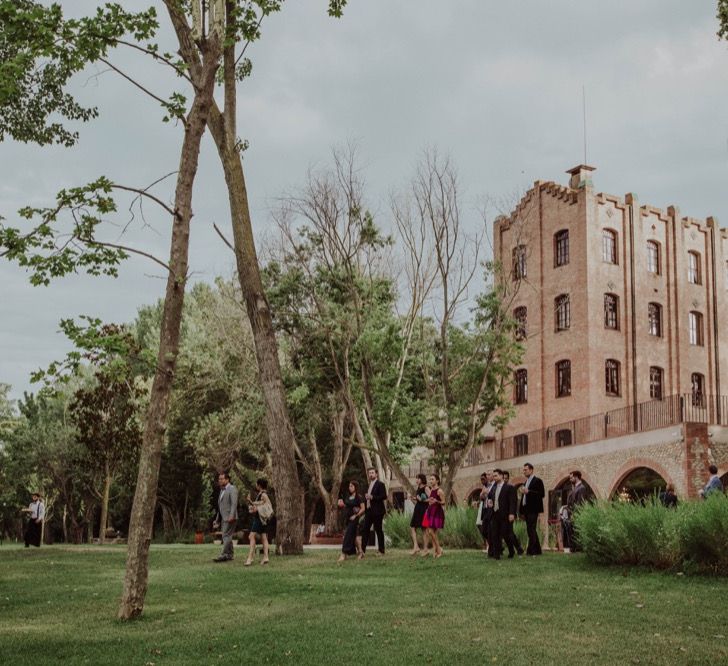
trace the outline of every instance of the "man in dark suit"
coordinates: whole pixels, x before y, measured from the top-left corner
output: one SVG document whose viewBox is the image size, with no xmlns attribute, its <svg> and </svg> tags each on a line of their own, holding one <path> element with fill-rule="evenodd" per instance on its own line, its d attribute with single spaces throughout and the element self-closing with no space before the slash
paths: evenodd
<svg viewBox="0 0 728 666">
<path fill-rule="evenodd" d="M 358 558 L 362 560 L 366 550 L 372 525 L 374 527 L 379 553 L 383 555 L 385 552 L 384 536 L 382 524 L 386 511 L 385 504 L 387 493 L 385 484 L 378 479 L 378 471 L 374 468 L 369 468 L 368 473 L 369 485 L 365 495 L 366 507 L 361 531 L 362 541 L 362 551 Z"/>
<path fill-rule="evenodd" d="M 520 512 L 526 522 L 528 538 L 527 555 L 541 555 L 542 551 L 537 530 L 538 516 L 544 512 L 543 500 L 545 495 L 545 489 L 542 480 L 535 476 L 533 464 L 527 463 L 523 465 L 523 473 L 527 480 L 522 487 L 523 496 L 520 505 Z"/>
<path fill-rule="evenodd" d="M 523 555 L 524 551 L 522 547 L 519 539 L 515 532 L 514 525 L 515 527 L 515 522 L 510 526 L 511 536 L 511 541 L 508 545 L 509 557 L 513 557 L 514 553 L 514 549 L 519 555 Z M 503 479 L 505 483 L 510 485 L 510 476 L 509 471 L 503 470 Z M 514 486 L 516 493 L 516 497 L 518 500 L 518 493 Z"/>
<path fill-rule="evenodd" d="M 489 553 L 491 549 L 488 542 L 491 516 L 492 516 L 492 509 L 488 506 L 487 501 L 490 490 L 493 484 L 492 473 L 487 471 L 481 474 L 480 480 L 482 485 L 482 489 L 479 497 L 480 501 L 480 510 L 479 510 L 476 524 L 478 527 L 483 540 L 483 551 Z"/>
<path fill-rule="evenodd" d="M 567 505 L 569 517 L 569 540 L 571 545 L 570 549 L 573 553 L 581 550 L 576 538 L 573 519 L 576 509 L 582 504 L 587 501 L 587 490 L 582 480 L 582 475 L 580 471 L 576 470 L 571 472 L 569 477 L 572 487 L 567 497 Z"/>
<path fill-rule="evenodd" d="M 514 546 L 513 537 L 513 523 L 515 519 L 517 510 L 517 498 L 515 488 L 509 484 L 505 483 L 502 470 L 498 469 L 493 471 L 494 484 L 490 491 L 488 499 L 488 505 L 493 511 L 491 522 L 489 544 L 492 548 L 492 557 L 498 561 L 501 557 L 503 548 L 501 540 L 505 540 L 510 552 L 509 559 L 513 557 Z"/>
</svg>

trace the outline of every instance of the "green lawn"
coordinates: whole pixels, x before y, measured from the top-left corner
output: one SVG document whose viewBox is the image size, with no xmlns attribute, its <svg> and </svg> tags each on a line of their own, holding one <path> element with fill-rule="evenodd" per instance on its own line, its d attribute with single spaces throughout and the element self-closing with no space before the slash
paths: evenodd
<svg viewBox="0 0 728 666">
<path fill-rule="evenodd" d="M 337 551 L 316 551 L 294 559 L 273 558 L 270 566 L 243 568 L 242 550 L 233 564 L 212 564 L 218 546 L 153 546 L 149 590 L 143 619 L 126 625 L 115 619 L 124 566 L 124 550 L 120 547 L 48 547 L 31 551 L 7 545 L 0 548 L 0 664 L 209 664 L 213 663 L 360 664 L 682 664 L 728 663 L 728 582 L 724 580 L 631 570 L 593 568 L 579 555 L 546 554 L 542 557 L 489 562 L 478 552 L 449 552 L 439 561 L 413 559 L 401 551 L 336 566 Z"/>
</svg>

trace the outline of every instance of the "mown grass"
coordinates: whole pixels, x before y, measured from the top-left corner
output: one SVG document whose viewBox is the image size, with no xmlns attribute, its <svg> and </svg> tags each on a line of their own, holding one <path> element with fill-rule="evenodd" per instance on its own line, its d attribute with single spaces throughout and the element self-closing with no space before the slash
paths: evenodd
<svg viewBox="0 0 728 666">
<path fill-rule="evenodd" d="M 6 545 L 0 549 L 0 664 L 203 664 L 256 662 L 278 664 L 617 664 L 699 664 L 728 662 L 725 602 L 728 585 L 723 579 L 590 566 L 581 555 L 546 554 L 541 557 L 488 562 L 478 551 L 449 551 L 438 561 L 411 558 L 402 551 L 390 551 L 385 557 L 335 564 L 337 551 L 315 551 L 294 559 L 273 558 L 270 567 L 243 568 L 241 553 L 233 564 L 216 565 L 210 561 L 219 548 L 211 546 L 153 546 L 151 556 L 150 587 L 143 619 L 125 624 L 115 619 L 124 566 L 124 549 L 56 546 L 29 551 Z"/>
</svg>

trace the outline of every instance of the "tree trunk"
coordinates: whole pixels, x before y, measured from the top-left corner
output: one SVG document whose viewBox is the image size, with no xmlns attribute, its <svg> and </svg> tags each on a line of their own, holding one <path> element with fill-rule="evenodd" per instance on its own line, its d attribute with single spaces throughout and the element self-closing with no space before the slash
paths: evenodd
<svg viewBox="0 0 728 666">
<path fill-rule="evenodd" d="M 306 544 L 310 544 L 311 527 L 316 508 L 317 499 L 314 497 L 309 497 L 309 502 L 305 509 L 304 528 L 304 541 Z M 305 502 L 303 502 L 304 506 Z"/>
<path fill-rule="evenodd" d="M 95 515 L 95 508 L 92 504 L 86 511 L 84 517 L 86 522 L 87 530 L 87 544 L 93 544 L 94 519 Z"/>
<path fill-rule="evenodd" d="M 337 503 L 338 497 L 336 496 L 330 495 L 328 501 L 324 501 L 325 517 L 325 536 L 334 536 L 340 532 L 339 525 L 339 516 L 340 514 Z"/>
<path fill-rule="evenodd" d="M 239 281 L 245 302 L 254 340 L 259 377 L 265 404 L 266 423 L 272 455 L 272 473 L 277 505 L 276 509 L 277 523 L 276 552 L 285 555 L 303 553 L 304 509 L 300 502 L 301 488 L 295 454 L 294 435 L 289 416 L 279 360 L 277 343 L 268 302 L 263 289 L 253 235 L 243 168 L 240 155 L 234 145 L 235 137 L 227 137 L 224 116 L 214 106 L 210 115 L 209 126 L 221 160 L 228 190 L 236 261 Z"/>
<path fill-rule="evenodd" d="M 108 461 L 105 465 L 104 485 L 101 508 L 101 515 L 99 533 L 99 543 L 104 545 L 106 537 L 106 532 L 108 520 L 108 508 L 112 478 L 109 469 Z"/>
<path fill-rule="evenodd" d="M 215 78 L 219 57 L 213 53 L 205 59 L 195 98 L 186 121 L 185 132 L 177 178 L 168 276 L 162 316 L 158 360 L 145 421 L 137 481 L 129 529 L 127 560 L 123 594 L 118 615 L 119 619 L 132 619 L 142 614 L 148 579 L 148 557 L 157 497 L 159 470 L 166 429 L 168 408 L 179 348 L 180 328 L 188 268 L 189 233 L 192 214 L 192 191 L 199 160 L 200 144 L 206 125 L 213 97 Z"/>
</svg>

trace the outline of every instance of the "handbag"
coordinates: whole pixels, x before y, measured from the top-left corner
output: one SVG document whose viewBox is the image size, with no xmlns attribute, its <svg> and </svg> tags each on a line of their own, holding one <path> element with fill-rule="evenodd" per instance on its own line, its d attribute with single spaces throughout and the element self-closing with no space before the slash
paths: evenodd
<svg viewBox="0 0 728 666">
<path fill-rule="evenodd" d="M 426 512 L 423 517 L 422 522 L 422 528 L 429 528 L 430 526 L 430 522 L 428 512 Z"/>
<path fill-rule="evenodd" d="M 258 516 L 263 523 L 267 523 L 273 516 L 274 512 L 273 507 L 268 497 L 266 497 L 264 502 L 257 507 Z"/>
</svg>

